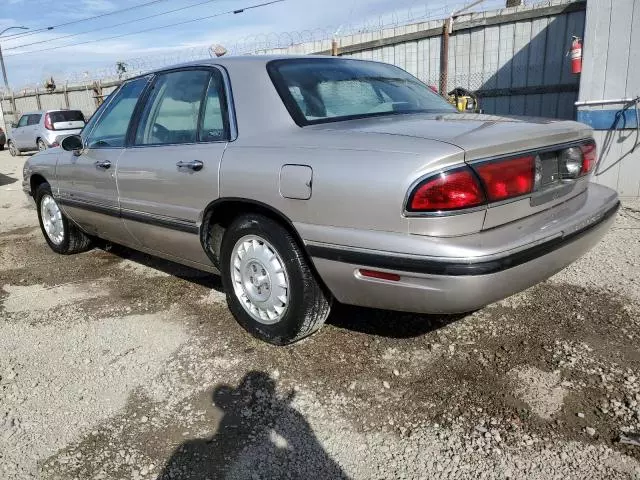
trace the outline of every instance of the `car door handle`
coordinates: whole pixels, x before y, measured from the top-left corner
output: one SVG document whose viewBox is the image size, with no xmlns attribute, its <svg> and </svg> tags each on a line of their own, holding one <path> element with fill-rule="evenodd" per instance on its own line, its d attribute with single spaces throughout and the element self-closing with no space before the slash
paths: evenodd
<svg viewBox="0 0 640 480">
<path fill-rule="evenodd" d="M 202 161 L 196 160 L 195 160 L 188 162 L 180 161 L 175 164 L 179 168 L 186 168 L 190 169 L 194 171 L 200 171 L 203 167 L 204 165 Z"/>
<path fill-rule="evenodd" d="M 97 161 L 96 160 L 95 165 L 97 168 L 105 169 L 109 169 L 111 166 L 111 162 L 109 161 Z"/>
</svg>

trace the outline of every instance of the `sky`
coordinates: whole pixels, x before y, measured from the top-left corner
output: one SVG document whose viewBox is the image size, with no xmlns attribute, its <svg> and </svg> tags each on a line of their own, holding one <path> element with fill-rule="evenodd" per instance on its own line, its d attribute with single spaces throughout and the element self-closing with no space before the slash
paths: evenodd
<svg viewBox="0 0 640 480">
<path fill-rule="evenodd" d="M 295 33 L 315 31 L 314 35 L 318 36 L 343 26 L 369 24 L 381 21 L 386 24 L 424 16 L 442 17 L 465 2 L 461 0 L 288 0 L 235 14 L 224 13 L 269 1 L 262 0 L 157 0 L 151 5 L 130 9 L 153 0 L 1 0 L 0 5 L 0 32 L 9 26 L 26 26 L 31 30 L 11 30 L 0 37 L 10 86 L 17 90 L 26 86 L 33 87 L 52 76 L 57 83 L 85 78 L 96 79 L 115 71 L 115 62 L 141 59 L 138 63 L 152 68 L 158 59 L 175 58 L 177 63 L 186 55 L 215 44 L 230 45 L 256 38 L 291 32 L 291 38 L 301 38 Z M 195 19 L 199 21 L 111 39 L 105 38 L 187 21 Z M 113 12 L 113 14 L 64 26 L 59 25 Z M 495 6 L 504 0 L 487 0 L 486 6 Z M 189 7 L 177 12 L 159 15 L 183 7 Z M 80 43 L 99 39 L 105 40 L 81 45 Z M 32 32 L 54 26 L 54 30 Z M 69 38 L 59 38 L 67 35 L 77 35 Z M 219 14 L 214 18 L 202 18 Z"/>
</svg>

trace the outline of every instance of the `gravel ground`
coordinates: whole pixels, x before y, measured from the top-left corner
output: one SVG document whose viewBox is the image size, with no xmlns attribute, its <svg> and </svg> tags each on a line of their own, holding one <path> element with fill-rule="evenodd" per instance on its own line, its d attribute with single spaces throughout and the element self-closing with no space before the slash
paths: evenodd
<svg viewBox="0 0 640 480">
<path fill-rule="evenodd" d="M 482 478 L 583 479 L 640 478 L 640 447 L 619 444 L 617 439 L 621 432 L 640 431 L 640 286 L 640 202 L 627 202 L 607 238 L 579 262 L 542 284 L 470 315 L 455 317 L 421 316 L 339 306 L 319 334 L 294 346 L 275 349 L 246 335 L 230 316 L 217 278 L 115 246 L 68 257 L 56 255 L 48 249 L 37 227 L 36 214 L 20 190 L 22 160 L 0 154 L 0 479 L 93 479 L 448 478 Z"/>
</svg>

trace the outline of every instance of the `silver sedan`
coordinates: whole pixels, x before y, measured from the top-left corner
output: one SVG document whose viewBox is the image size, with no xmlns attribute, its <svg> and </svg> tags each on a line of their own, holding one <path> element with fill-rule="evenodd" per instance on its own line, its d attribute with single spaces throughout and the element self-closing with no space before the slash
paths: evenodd
<svg viewBox="0 0 640 480">
<path fill-rule="evenodd" d="M 292 343 L 317 331 L 328 316 L 333 302 L 413 312 L 448 313 L 472 311 L 536 284 L 573 262 L 597 243 L 610 226 L 619 204 L 616 192 L 588 181 L 598 157 L 590 128 L 577 122 L 461 114 L 417 79 L 397 67 L 381 63 L 326 57 L 259 57 L 217 58 L 161 70 L 125 81 L 95 113 L 80 135 L 64 138 L 62 146 L 39 153 L 25 162 L 23 190 L 34 199 L 45 239 L 55 252 L 66 254 L 87 250 L 98 237 L 222 276 L 230 310 L 241 325 L 258 338 L 276 344 Z"/>
</svg>

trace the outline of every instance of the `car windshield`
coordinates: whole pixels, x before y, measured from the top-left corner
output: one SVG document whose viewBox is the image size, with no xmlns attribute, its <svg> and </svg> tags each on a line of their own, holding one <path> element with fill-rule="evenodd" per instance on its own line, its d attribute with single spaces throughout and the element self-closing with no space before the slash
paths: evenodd
<svg viewBox="0 0 640 480">
<path fill-rule="evenodd" d="M 85 121 L 82 111 L 75 111 L 69 110 L 71 111 L 62 111 L 50 112 L 49 114 L 51 118 L 52 123 L 65 122 L 80 121 L 84 122 Z"/>
<path fill-rule="evenodd" d="M 452 112 L 456 111 L 452 106 L 423 83 L 400 68 L 387 64 L 334 58 L 320 59 L 306 59 L 278 60 L 269 63 L 267 68 L 274 83 L 288 110 L 298 125 L 306 125 L 374 116 L 425 112 L 429 113 Z"/>
</svg>

